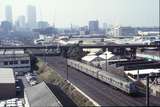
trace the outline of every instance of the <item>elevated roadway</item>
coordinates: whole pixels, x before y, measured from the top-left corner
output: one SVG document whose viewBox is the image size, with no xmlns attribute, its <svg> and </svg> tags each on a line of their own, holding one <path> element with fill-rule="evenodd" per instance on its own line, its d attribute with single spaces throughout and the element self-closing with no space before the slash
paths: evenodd
<svg viewBox="0 0 160 107">
<path fill-rule="evenodd" d="M 81 45 L 78 47 L 83 48 L 139 48 L 154 47 L 160 47 L 159 45 L 149 45 L 135 44 L 109 44 L 105 45 Z M 1 46 L 0 49 L 54 49 L 58 47 L 61 48 L 68 48 L 72 46 L 74 45 L 65 45 L 57 46 L 59 45 L 45 46 L 34 46 L 36 45 L 32 46 L 26 46 L 28 45 L 24 46 Z"/>
</svg>

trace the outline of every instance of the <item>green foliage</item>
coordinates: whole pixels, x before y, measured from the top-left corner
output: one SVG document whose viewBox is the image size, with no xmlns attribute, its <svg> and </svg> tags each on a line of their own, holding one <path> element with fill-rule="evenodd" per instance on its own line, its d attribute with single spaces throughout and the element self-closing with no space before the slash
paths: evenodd
<svg viewBox="0 0 160 107">
<path fill-rule="evenodd" d="M 83 95 L 77 90 L 76 89 L 76 88 L 59 75 L 55 70 L 44 64 L 45 63 L 40 60 L 37 60 L 39 61 L 35 64 L 37 65 L 39 69 L 38 68 L 37 72 L 39 76 L 38 77 L 42 80 L 48 82 L 46 83 L 50 83 L 56 85 L 62 89 L 63 91 L 64 92 L 74 101 L 77 106 L 96 106 Z"/>
<path fill-rule="evenodd" d="M 68 49 L 67 54 L 67 58 L 69 58 L 80 61 L 82 57 L 86 55 L 87 53 L 83 51 L 83 49 L 79 47 L 79 44 L 76 44 L 72 46 Z"/>
</svg>

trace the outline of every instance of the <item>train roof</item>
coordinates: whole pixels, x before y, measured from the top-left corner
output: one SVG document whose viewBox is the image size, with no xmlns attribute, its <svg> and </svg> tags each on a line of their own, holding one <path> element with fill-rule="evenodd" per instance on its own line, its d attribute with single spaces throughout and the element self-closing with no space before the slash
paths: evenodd
<svg viewBox="0 0 160 107">
<path fill-rule="evenodd" d="M 96 71 L 101 71 L 98 73 L 112 77 L 116 79 L 118 79 L 125 82 L 132 82 L 132 80 L 131 80 L 125 75 L 124 71 L 120 70 L 117 68 L 115 72 L 115 68 L 114 70 L 112 66 L 108 67 L 110 68 L 107 73 L 106 71 L 105 71 L 101 69 L 88 65 L 85 64 L 85 66 L 90 66 L 87 68 L 92 68 L 92 70 L 98 72 Z"/>
</svg>

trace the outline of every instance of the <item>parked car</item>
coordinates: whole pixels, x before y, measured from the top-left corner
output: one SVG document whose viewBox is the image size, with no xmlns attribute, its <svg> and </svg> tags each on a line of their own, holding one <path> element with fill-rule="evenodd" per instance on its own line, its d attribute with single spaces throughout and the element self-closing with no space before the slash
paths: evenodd
<svg viewBox="0 0 160 107">
<path fill-rule="evenodd" d="M 37 83 L 36 75 L 35 75 L 31 73 L 27 73 L 25 76 L 28 82 L 31 86 L 38 84 Z"/>
</svg>

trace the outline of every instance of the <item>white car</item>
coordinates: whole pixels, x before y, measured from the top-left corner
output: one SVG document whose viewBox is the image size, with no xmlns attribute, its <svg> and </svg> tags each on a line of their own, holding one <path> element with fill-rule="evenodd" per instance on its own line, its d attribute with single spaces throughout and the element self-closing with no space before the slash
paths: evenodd
<svg viewBox="0 0 160 107">
<path fill-rule="evenodd" d="M 34 80 L 31 80 L 30 83 L 31 86 L 33 86 L 37 84 L 38 83 Z"/>
<path fill-rule="evenodd" d="M 17 104 L 7 104 L 6 107 L 17 107 Z"/>
<path fill-rule="evenodd" d="M 0 103 L 0 107 L 5 107 L 6 103 L 3 101 L 1 102 Z"/>
<path fill-rule="evenodd" d="M 21 101 L 17 101 L 17 103 L 18 107 L 23 107 L 23 102 Z"/>
</svg>

